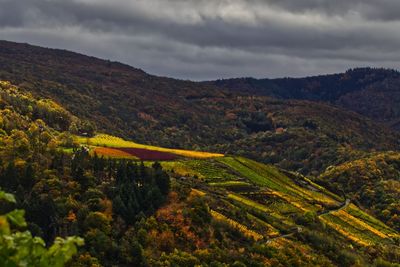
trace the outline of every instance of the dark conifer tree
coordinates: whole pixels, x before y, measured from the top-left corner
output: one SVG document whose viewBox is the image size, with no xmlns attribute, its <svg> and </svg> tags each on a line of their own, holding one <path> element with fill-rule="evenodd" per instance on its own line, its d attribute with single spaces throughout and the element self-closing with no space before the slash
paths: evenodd
<svg viewBox="0 0 400 267">
<path fill-rule="evenodd" d="M 1 182 L 0 186 L 6 190 L 10 192 L 15 192 L 15 191 L 17 187 L 18 178 L 17 171 L 16 169 L 13 161 L 11 161 L 7 166 L 4 173 L 3 174 L 0 182 Z"/>
<path fill-rule="evenodd" d="M 34 185 L 36 180 L 35 173 L 35 171 L 33 167 L 32 162 L 28 162 L 25 168 L 25 172 L 23 176 L 22 174 L 20 181 L 19 182 L 22 187 L 27 191 L 30 191 Z"/>
</svg>

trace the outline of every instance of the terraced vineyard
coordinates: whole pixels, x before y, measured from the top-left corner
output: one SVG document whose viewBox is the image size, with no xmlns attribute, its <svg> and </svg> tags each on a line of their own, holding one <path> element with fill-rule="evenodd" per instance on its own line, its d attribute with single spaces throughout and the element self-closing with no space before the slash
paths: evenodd
<svg viewBox="0 0 400 267">
<path fill-rule="evenodd" d="M 389 240 L 390 238 L 397 237 L 398 233 L 383 224 L 372 217 L 364 213 L 354 205 L 352 204 L 344 209 L 343 209 L 326 214 L 321 216 L 321 220 L 334 229 L 354 242 L 360 245 L 365 246 L 376 244 L 384 240 Z"/>
<path fill-rule="evenodd" d="M 181 160 L 177 162 L 163 162 L 163 166 L 174 169 L 175 174 L 190 177 L 194 174 L 205 182 L 200 183 L 203 192 L 207 192 L 212 198 L 216 196 L 216 192 L 223 197 L 226 207 L 213 212 L 219 212 L 217 217 L 221 220 L 234 220 L 228 222 L 232 227 L 241 229 L 245 236 L 251 231 L 264 236 L 263 240 L 257 237 L 257 240 L 271 241 L 277 238 L 290 238 L 305 226 L 299 227 L 296 218 L 306 217 L 308 213 L 312 214 L 327 227 L 341 235 L 347 240 L 358 246 L 368 246 L 383 243 L 391 244 L 394 237 L 398 238 L 399 234 L 378 220 L 362 211 L 356 206 L 343 198 L 328 191 L 324 188 L 299 175 L 283 172 L 274 167 L 266 165 L 242 157 L 221 157 L 213 160 L 206 160 L 194 162 L 189 160 Z M 233 219 L 238 215 L 230 211 L 237 209 L 246 212 L 246 217 L 252 219 L 237 221 Z M 173 165 L 186 167 L 186 171 L 181 173 L 179 168 L 175 170 Z M 220 175 L 216 175 L 220 169 Z"/>
<path fill-rule="evenodd" d="M 161 161 L 162 166 L 177 178 L 176 181 L 192 187 L 195 192 L 199 192 L 207 197 L 211 215 L 216 220 L 222 222 L 239 231 L 245 237 L 261 242 L 267 242 L 274 241 L 280 238 L 292 238 L 306 226 L 298 224 L 305 218 L 310 217 L 321 222 L 327 227 L 355 245 L 363 247 L 379 244 L 392 244 L 393 240 L 400 237 L 398 233 L 373 217 L 364 212 L 343 197 L 336 195 L 301 175 L 280 170 L 272 166 L 267 165 L 242 157 L 231 157 L 213 153 L 170 149 L 143 145 L 106 135 L 99 135 L 93 138 L 77 138 L 80 143 L 88 146 L 94 152 L 102 156 L 145 160 L 145 164 L 150 164 L 154 161 Z"/>
</svg>

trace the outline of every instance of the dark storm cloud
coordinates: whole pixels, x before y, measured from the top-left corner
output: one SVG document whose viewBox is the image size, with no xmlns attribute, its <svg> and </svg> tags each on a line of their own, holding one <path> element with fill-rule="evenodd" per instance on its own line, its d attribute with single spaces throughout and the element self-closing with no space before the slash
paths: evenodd
<svg viewBox="0 0 400 267">
<path fill-rule="evenodd" d="M 291 0 L 135 0 L 0 0 L 0 39 L 28 42 L 45 46 L 65 48 L 96 56 L 117 60 L 142 68 L 151 73 L 189 79 L 206 79 L 239 76 L 271 77 L 276 76 L 298 76 L 320 73 L 342 71 L 350 67 L 363 66 L 378 66 L 398 68 L 400 61 L 400 14 L 400 1 L 396 0 Z"/>
<path fill-rule="evenodd" d="M 301 0 L 297 1 L 287 0 L 271 0 L 270 3 L 275 6 L 280 7 L 294 13 L 309 11 L 313 11 L 320 12 L 327 15 L 337 15 L 341 16 L 352 12 L 357 13 L 367 19 L 371 19 L 387 21 L 400 19 L 400 15 L 398 11 L 400 8 L 400 2 L 396 0 L 337 0 L 333 1 L 313 0 Z"/>
</svg>

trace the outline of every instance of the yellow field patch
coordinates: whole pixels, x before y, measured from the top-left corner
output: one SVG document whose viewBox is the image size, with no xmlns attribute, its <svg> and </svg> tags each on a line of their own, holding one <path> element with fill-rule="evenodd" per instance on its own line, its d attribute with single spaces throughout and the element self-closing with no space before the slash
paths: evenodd
<svg viewBox="0 0 400 267">
<path fill-rule="evenodd" d="M 344 230 L 345 229 L 335 223 L 328 220 L 322 217 L 320 217 L 320 220 L 324 222 L 327 225 L 334 229 L 339 233 L 356 243 L 363 246 L 367 246 L 371 244 L 361 239 L 357 236 L 349 232 Z"/>
<path fill-rule="evenodd" d="M 362 228 L 367 230 L 382 238 L 387 238 L 389 237 L 378 230 L 372 227 L 361 220 L 351 215 L 344 210 L 341 210 L 337 211 L 331 212 L 331 214 L 338 217 L 344 221 L 359 228 Z"/>
<path fill-rule="evenodd" d="M 235 200 L 248 206 L 253 207 L 264 212 L 270 212 L 270 209 L 263 205 L 254 201 L 239 195 L 238 194 L 230 193 L 229 195 L 228 193 L 228 198 Z"/>
<path fill-rule="evenodd" d="M 262 239 L 264 238 L 263 235 L 260 234 L 254 231 L 249 229 L 244 225 L 237 222 L 227 217 L 216 211 L 212 210 L 210 210 L 210 212 L 212 216 L 215 220 L 223 221 L 229 224 L 229 225 L 243 233 L 246 237 L 249 237 L 257 241 Z"/>
<path fill-rule="evenodd" d="M 77 141 L 82 144 L 92 145 L 99 146 L 104 146 L 118 148 L 124 147 L 129 148 L 138 148 L 171 153 L 190 158 L 204 159 L 208 158 L 223 157 L 224 155 L 222 154 L 205 152 L 195 151 L 176 149 L 172 149 L 153 146 L 140 144 L 131 141 L 127 141 L 121 138 L 109 135 L 103 134 L 99 134 L 91 138 L 83 137 L 76 137 Z"/>
<path fill-rule="evenodd" d="M 304 212 L 308 211 L 310 210 L 306 208 L 297 201 L 292 197 L 288 195 L 281 193 L 282 192 L 273 191 L 272 194 L 276 196 L 281 198 L 289 203 L 295 207 L 299 209 Z"/>
<path fill-rule="evenodd" d="M 205 196 L 206 194 L 206 193 L 200 190 L 192 188 L 191 190 L 191 194 L 201 196 Z"/>
<path fill-rule="evenodd" d="M 182 176 L 189 176 L 193 177 L 196 176 L 201 179 L 205 177 L 199 173 L 192 168 L 180 161 L 165 161 L 160 163 L 165 170 L 172 171 L 176 174 Z"/>
</svg>

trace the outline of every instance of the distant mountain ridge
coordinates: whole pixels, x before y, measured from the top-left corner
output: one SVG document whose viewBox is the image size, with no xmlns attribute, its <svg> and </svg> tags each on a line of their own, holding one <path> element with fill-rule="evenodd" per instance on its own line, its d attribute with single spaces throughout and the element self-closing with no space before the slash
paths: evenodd
<svg viewBox="0 0 400 267">
<path fill-rule="evenodd" d="M 270 96 L 283 99 L 297 99 L 327 102 L 356 112 L 360 114 L 368 117 L 376 121 L 385 123 L 391 127 L 398 130 L 400 129 L 400 72 L 392 69 L 374 68 L 356 68 L 348 70 L 344 73 L 297 78 L 262 79 L 246 78 L 239 78 L 218 80 L 206 83 L 215 85 L 222 88 L 237 92 L 261 96 Z"/>
</svg>

